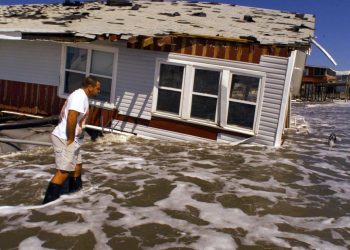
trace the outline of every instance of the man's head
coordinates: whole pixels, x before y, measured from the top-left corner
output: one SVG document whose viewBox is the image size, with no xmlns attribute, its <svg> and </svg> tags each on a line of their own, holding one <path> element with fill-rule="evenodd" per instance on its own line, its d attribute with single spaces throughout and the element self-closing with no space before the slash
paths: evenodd
<svg viewBox="0 0 350 250">
<path fill-rule="evenodd" d="M 89 76 L 85 78 L 83 82 L 83 88 L 85 92 L 89 97 L 98 95 L 100 91 L 100 81 L 98 81 L 95 77 L 91 76 Z"/>
</svg>

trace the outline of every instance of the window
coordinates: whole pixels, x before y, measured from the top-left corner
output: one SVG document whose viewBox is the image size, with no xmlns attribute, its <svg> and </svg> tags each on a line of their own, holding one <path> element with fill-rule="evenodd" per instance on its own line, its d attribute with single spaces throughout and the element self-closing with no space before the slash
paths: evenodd
<svg viewBox="0 0 350 250">
<path fill-rule="evenodd" d="M 336 76 L 336 72 L 334 70 L 327 68 L 326 70 L 326 74 L 329 76 Z"/>
<path fill-rule="evenodd" d="M 67 47 L 66 65 L 65 76 L 64 92 L 66 93 L 70 93 L 81 86 L 81 83 L 86 74 L 87 56 L 88 52 L 87 49 L 83 49 L 70 47 Z"/>
<path fill-rule="evenodd" d="M 69 94 L 80 87 L 84 78 L 89 75 L 96 77 L 101 82 L 101 93 L 93 99 L 104 102 L 112 102 L 114 97 L 115 79 L 114 69 L 116 64 L 116 55 L 117 53 L 115 49 L 106 48 L 81 46 L 77 47 L 69 46 L 64 46 L 64 60 L 62 83 L 63 87 L 62 94 Z"/>
<path fill-rule="evenodd" d="M 323 68 L 314 68 L 314 75 L 317 76 L 324 76 L 326 72 L 327 71 Z"/>
<path fill-rule="evenodd" d="M 219 126 L 225 129 L 251 134 L 257 132 L 257 119 L 260 109 L 259 100 L 262 93 L 264 73 L 252 71 L 235 69 L 230 67 L 221 67 L 217 65 L 197 63 L 190 61 L 166 60 L 159 60 L 156 75 L 157 80 L 155 84 L 152 111 L 154 115 L 163 116 L 170 118 L 185 120 L 189 122 L 212 126 Z"/>
<path fill-rule="evenodd" d="M 182 90 L 182 86 L 184 73 L 184 67 L 182 66 L 165 64 L 161 64 L 160 68 L 159 85 L 157 106 L 157 110 L 171 113 L 179 115 L 180 111 L 180 106 Z"/>
<path fill-rule="evenodd" d="M 200 69 L 195 69 L 195 73 L 193 87 L 192 95 L 191 118 L 197 118 L 211 121 L 215 122 L 216 118 L 217 104 L 219 90 L 220 76 L 220 72 L 216 71 Z"/>
<path fill-rule="evenodd" d="M 249 129 L 253 129 L 254 125 L 255 116 L 259 90 L 260 82 L 260 78 L 248 76 L 233 74 L 230 86 L 229 103 L 227 121 L 227 125 L 237 125 Z"/>
</svg>

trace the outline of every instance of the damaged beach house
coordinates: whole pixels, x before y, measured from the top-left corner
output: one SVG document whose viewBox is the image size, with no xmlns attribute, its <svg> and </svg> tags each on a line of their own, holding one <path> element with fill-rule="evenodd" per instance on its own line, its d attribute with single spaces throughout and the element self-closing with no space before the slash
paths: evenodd
<svg viewBox="0 0 350 250">
<path fill-rule="evenodd" d="M 90 104 L 89 125 L 95 127 L 136 134 L 154 138 L 191 141 L 212 141 L 234 143 L 245 141 L 276 147 L 281 146 L 283 130 L 289 126 L 290 102 L 293 93 L 298 93 L 307 54 L 310 50 L 314 33 L 315 17 L 312 15 L 218 3 L 174 1 L 119 1 L 72 3 L 63 0 L 58 4 L 14 5 L 0 6 L 0 110 L 13 111 L 47 117 L 58 114 L 69 93 L 78 88 L 86 75 L 93 75 L 100 80 L 102 87 L 101 93 Z"/>
</svg>

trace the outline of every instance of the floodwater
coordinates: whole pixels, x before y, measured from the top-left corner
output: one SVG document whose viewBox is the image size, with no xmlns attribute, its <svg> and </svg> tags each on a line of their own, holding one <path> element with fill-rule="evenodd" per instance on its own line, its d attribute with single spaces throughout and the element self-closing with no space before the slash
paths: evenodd
<svg viewBox="0 0 350 250">
<path fill-rule="evenodd" d="M 283 146 L 278 149 L 260 146 L 246 145 L 233 146 L 212 144 L 157 141 L 119 135 L 106 135 L 97 142 L 87 142 L 84 147 L 85 158 L 84 189 L 72 195 L 65 195 L 55 202 L 45 205 L 40 205 L 48 182 L 53 172 L 52 148 L 38 148 L 25 152 L 0 156 L 0 249 L 127 249 L 223 249 L 350 249 L 350 103 L 333 104 L 293 104 L 293 114 L 297 115 L 297 128 L 288 132 Z M 333 147 L 328 144 L 328 137 L 333 131 L 338 137 Z"/>
</svg>

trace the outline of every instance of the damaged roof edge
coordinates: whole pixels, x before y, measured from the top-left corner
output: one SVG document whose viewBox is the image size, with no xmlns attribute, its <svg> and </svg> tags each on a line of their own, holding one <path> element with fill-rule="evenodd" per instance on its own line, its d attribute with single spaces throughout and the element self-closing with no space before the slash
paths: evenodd
<svg viewBox="0 0 350 250">
<path fill-rule="evenodd" d="M 27 40 L 45 40 L 49 41 L 70 42 L 90 42 L 96 40 L 96 35 L 78 34 L 80 33 L 70 32 L 22 32 L 22 39 Z"/>
<path fill-rule="evenodd" d="M 81 40 L 92 41 L 96 39 L 96 35 L 78 34 L 80 33 L 70 32 L 30 32 L 8 31 L 1 31 L 0 34 L 0 39 L 3 40 L 23 40 L 21 39 L 28 40 L 55 40 L 60 41 L 64 40 L 81 41 Z"/>
<path fill-rule="evenodd" d="M 242 43 L 240 44 L 264 45 L 268 46 L 269 44 L 262 44 L 253 37 L 240 37 L 236 38 L 232 37 L 212 36 L 193 34 L 174 33 L 161 35 L 151 36 L 138 35 L 134 36 L 131 34 L 113 34 L 109 33 L 95 34 L 90 34 L 71 32 L 24 32 L 12 31 L 10 32 L 0 32 L 0 39 L 7 40 L 41 40 L 63 42 L 91 42 L 97 40 L 108 40 L 114 42 L 122 40 L 130 42 L 130 39 L 145 38 L 149 38 L 162 39 L 170 37 L 177 38 L 200 39 L 204 39 L 216 41 Z M 296 48 L 303 48 L 309 44 L 307 42 L 303 43 L 298 43 L 292 44 L 274 43 L 269 45 L 275 46 L 286 46 Z"/>
</svg>

